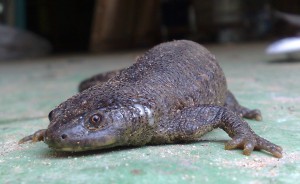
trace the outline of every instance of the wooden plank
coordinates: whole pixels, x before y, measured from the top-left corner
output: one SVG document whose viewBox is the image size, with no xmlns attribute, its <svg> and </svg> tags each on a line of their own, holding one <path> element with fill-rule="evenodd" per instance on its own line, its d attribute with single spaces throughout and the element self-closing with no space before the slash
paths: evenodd
<svg viewBox="0 0 300 184">
<path fill-rule="evenodd" d="M 130 35 L 129 35 L 132 31 L 133 18 L 132 14 L 133 10 L 134 0 L 99 0 L 96 2 L 96 6 L 94 18 L 91 39 L 91 46 L 90 44 L 91 51 L 96 51 L 107 50 L 126 47 L 130 46 Z"/>
<path fill-rule="evenodd" d="M 137 0 L 137 5 L 135 19 L 136 17 L 136 22 L 134 30 L 133 41 L 133 45 L 136 46 L 147 46 L 152 45 L 159 41 L 160 39 L 160 0 L 149 0 L 139 1 Z"/>
<path fill-rule="evenodd" d="M 91 36 L 90 45 L 90 51 L 101 51 L 119 49 L 126 49 L 134 47 L 151 43 L 155 42 L 151 40 L 157 39 L 159 32 L 159 14 L 158 10 L 159 4 L 159 0 L 147 0 L 143 1 L 135 0 L 97 0 L 96 5 Z"/>
</svg>

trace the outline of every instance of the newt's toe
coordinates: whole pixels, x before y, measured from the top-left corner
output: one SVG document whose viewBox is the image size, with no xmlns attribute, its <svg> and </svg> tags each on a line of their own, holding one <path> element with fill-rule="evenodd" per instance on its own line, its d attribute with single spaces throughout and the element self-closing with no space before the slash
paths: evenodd
<svg viewBox="0 0 300 184">
<path fill-rule="evenodd" d="M 258 137 L 257 140 L 257 144 L 256 148 L 264 150 L 271 153 L 274 157 L 278 158 L 282 158 L 282 151 L 283 151 L 282 147 L 279 146 L 268 141 L 267 140 L 260 137 Z"/>
<path fill-rule="evenodd" d="M 254 149 L 256 144 L 256 140 L 251 136 L 245 137 L 247 136 L 241 137 L 243 136 L 235 136 L 230 142 L 229 140 L 227 144 L 226 142 L 225 149 L 228 150 L 235 149 L 240 148 L 238 149 L 243 149 L 243 154 L 246 155 L 250 155 Z"/>
<path fill-rule="evenodd" d="M 250 155 L 254 149 L 259 150 L 264 150 L 270 153 L 275 157 L 278 158 L 282 158 L 282 148 L 254 134 L 249 134 L 251 135 L 234 136 L 232 140 L 228 141 L 225 145 L 225 149 L 228 150 L 235 149 L 240 148 L 238 149 L 243 149 L 243 154 L 246 155 Z"/>
<path fill-rule="evenodd" d="M 247 112 L 244 114 L 243 115 L 244 118 L 252 119 L 258 121 L 262 121 L 262 115 L 260 110 L 256 109 L 252 110 L 251 110 Z"/>
<path fill-rule="evenodd" d="M 19 140 L 18 144 L 22 144 L 29 141 L 32 141 L 33 137 L 33 135 L 28 135 L 30 136 L 27 136 L 23 138 L 20 140 Z"/>
<path fill-rule="evenodd" d="M 242 146 L 243 140 L 240 136 L 239 138 L 234 138 L 226 143 L 225 145 L 225 149 L 228 150 L 230 150 L 234 149 L 239 148 Z"/>
<path fill-rule="evenodd" d="M 27 136 L 21 139 L 18 143 L 18 144 L 22 144 L 26 142 L 30 141 L 34 143 L 34 142 L 38 142 L 43 140 L 45 135 L 46 129 L 43 129 L 36 131 L 34 134 Z"/>
<path fill-rule="evenodd" d="M 245 144 L 243 152 L 244 155 L 250 155 L 254 149 L 255 145 L 251 142 L 249 142 Z"/>
<path fill-rule="evenodd" d="M 271 153 L 273 154 L 272 155 L 277 158 L 282 158 L 283 156 L 281 152 L 275 151 Z"/>
</svg>

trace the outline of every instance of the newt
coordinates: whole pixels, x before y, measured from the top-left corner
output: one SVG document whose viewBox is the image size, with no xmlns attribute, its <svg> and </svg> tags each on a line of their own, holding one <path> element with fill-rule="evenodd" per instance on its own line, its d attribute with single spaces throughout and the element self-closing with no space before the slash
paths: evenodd
<svg viewBox="0 0 300 184">
<path fill-rule="evenodd" d="M 243 118 L 262 120 L 261 112 L 256 109 L 251 110 L 240 105 L 234 96 L 227 88 L 225 76 L 216 59 L 208 50 L 199 44 L 188 40 L 178 40 L 159 44 L 140 56 L 133 65 L 125 69 L 97 75 L 82 82 L 79 87 L 80 92 L 63 102 L 50 112 L 48 116 L 50 123 L 47 129 L 43 129 L 21 139 L 19 143 L 44 141 L 50 148 L 61 151 L 81 151 L 101 149 L 123 146 L 142 146 L 148 144 L 168 144 L 199 140 L 201 136 L 217 128 L 223 129 L 231 138 L 225 145 L 225 150 L 242 149 L 244 155 L 250 155 L 253 150 L 263 150 L 278 158 L 282 158 L 282 148 L 261 137 L 254 132 Z"/>
</svg>

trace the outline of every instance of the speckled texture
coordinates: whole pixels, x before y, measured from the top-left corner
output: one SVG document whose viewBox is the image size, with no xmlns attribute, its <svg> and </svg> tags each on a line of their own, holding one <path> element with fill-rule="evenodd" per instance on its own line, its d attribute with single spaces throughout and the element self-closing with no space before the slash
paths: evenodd
<svg viewBox="0 0 300 184">
<path fill-rule="evenodd" d="M 225 144 L 225 149 L 242 148 L 245 155 L 250 155 L 254 149 L 261 149 L 269 152 L 279 159 L 282 155 L 282 148 L 256 135 L 248 125 L 239 115 L 254 119 L 260 119 L 260 112 L 256 110 L 249 110 L 238 105 L 234 97 L 227 89 L 225 77 L 214 56 L 202 46 L 194 42 L 181 40 L 161 44 L 153 48 L 137 59 L 134 65 L 122 71 L 106 82 L 91 87 L 65 101 L 49 113 L 50 124 L 46 130 L 40 130 L 31 136 L 23 138 L 20 143 L 30 140 L 34 142 L 42 140 L 52 148 L 65 151 L 80 151 L 109 148 L 119 146 L 141 146 L 147 144 L 161 144 L 195 140 L 206 133 L 216 128 L 222 128 L 233 139 Z"/>
</svg>

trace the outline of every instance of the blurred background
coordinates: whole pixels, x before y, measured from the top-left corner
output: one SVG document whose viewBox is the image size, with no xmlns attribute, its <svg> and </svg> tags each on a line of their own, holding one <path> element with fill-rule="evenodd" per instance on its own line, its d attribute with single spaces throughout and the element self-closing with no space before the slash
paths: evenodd
<svg viewBox="0 0 300 184">
<path fill-rule="evenodd" d="M 274 13 L 278 11 L 293 14 L 300 14 L 300 1 L 294 0 L 208 0 L 92 0 L 85 1 L 79 0 L 0 0 L 0 59 L 10 59 L 37 56 L 53 53 L 86 52 L 100 52 L 150 47 L 164 41 L 178 39 L 188 39 L 203 43 L 233 43 L 237 42 L 270 41 L 297 34 L 298 27 L 287 22 Z"/>
</svg>

